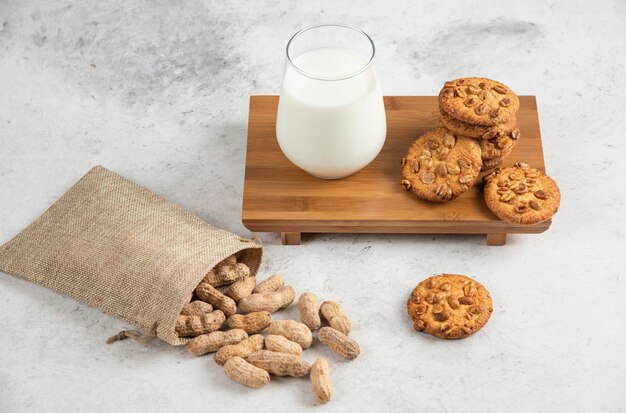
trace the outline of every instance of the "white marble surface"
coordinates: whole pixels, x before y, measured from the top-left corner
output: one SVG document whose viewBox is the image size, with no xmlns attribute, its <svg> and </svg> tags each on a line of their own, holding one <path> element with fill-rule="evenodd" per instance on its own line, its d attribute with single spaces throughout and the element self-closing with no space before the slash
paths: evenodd
<svg viewBox="0 0 626 413">
<path fill-rule="evenodd" d="M 0 0 L 0 243 L 10 240 L 94 164 L 104 165 L 168 197 L 212 223 L 247 236 L 240 219 L 248 95 L 277 93 L 283 64 L 283 46 L 298 28 L 322 22 L 341 22 L 361 27 L 372 35 L 378 47 L 378 66 L 385 94 L 435 94 L 444 80 L 468 74 L 499 78 L 521 94 L 537 94 L 548 171 L 559 183 L 563 194 L 562 207 L 548 233 L 512 237 L 506 247 L 486 247 L 481 236 L 432 236 L 318 235 L 307 238 L 301 247 L 283 247 L 275 234 L 260 234 L 267 248 L 261 276 L 277 270 L 300 292 L 310 290 L 342 302 L 355 319 L 354 337 L 362 344 L 362 357 L 347 364 L 318 346 L 305 355 L 311 361 L 318 353 L 330 359 L 335 385 L 335 400 L 321 408 L 314 400 L 307 380 L 279 379 L 257 392 L 230 382 L 210 358 L 191 358 L 184 350 L 159 343 L 144 347 L 128 341 L 106 346 L 102 340 L 128 326 L 122 321 L 66 297 L 5 274 L 0 275 L 0 412 L 42 411 L 248 411 L 430 411 L 626 412 L 626 313 L 624 161 L 626 132 L 622 103 L 626 94 L 626 3 L 622 1 L 484 1 L 372 2 L 204 1 L 68 1 Z M 491 290 L 496 307 L 488 327 L 470 339 L 447 342 L 414 333 L 404 310 L 405 300 L 414 285 L 426 275 L 455 271 L 476 277 Z"/>
</svg>

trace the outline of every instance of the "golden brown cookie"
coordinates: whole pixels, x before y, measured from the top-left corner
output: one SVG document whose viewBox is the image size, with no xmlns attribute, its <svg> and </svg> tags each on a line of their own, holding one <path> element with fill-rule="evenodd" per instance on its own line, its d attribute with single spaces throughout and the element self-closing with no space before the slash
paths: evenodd
<svg viewBox="0 0 626 413">
<path fill-rule="evenodd" d="M 481 171 L 492 169 L 500 165 L 507 158 L 509 154 L 505 154 L 507 155 L 500 157 L 487 160 L 484 160 L 481 169 Z"/>
<path fill-rule="evenodd" d="M 401 163 L 403 178 L 400 184 L 407 190 L 411 190 L 420 198 L 434 202 L 444 202 L 454 199 L 471 187 L 477 178 L 482 164 L 480 148 L 476 140 L 469 138 L 455 135 L 445 127 L 438 127 L 428 132 L 417 139 L 408 151 Z"/>
<path fill-rule="evenodd" d="M 560 203 L 560 191 L 556 183 L 549 176 L 538 170 L 530 167 L 525 163 L 516 163 L 515 166 L 496 170 L 483 178 L 485 182 L 484 189 L 484 196 L 487 207 L 499 218 L 508 222 L 519 224 L 535 224 L 543 222 L 551 218 L 558 210 Z"/>
<path fill-rule="evenodd" d="M 516 127 L 508 133 L 503 133 L 503 131 L 498 128 L 497 132 L 493 138 L 489 139 L 482 139 L 478 142 L 481 148 L 481 156 L 483 161 L 506 156 L 506 155 L 510 153 L 521 136 L 519 129 Z"/>
<path fill-rule="evenodd" d="M 439 94 L 439 107 L 452 117 L 461 121 L 475 125 L 492 126 L 513 121 L 519 108 L 519 100 L 517 96 L 510 88 L 499 82 L 484 78 L 463 78 L 445 83 Z"/>
<path fill-rule="evenodd" d="M 494 126 L 489 126 L 475 125 L 461 121 L 452 117 L 440 108 L 440 115 L 439 119 L 441 124 L 449 129 L 456 134 L 474 138 L 491 139 L 499 133 L 509 133 L 517 127 L 517 124 L 515 119 L 507 123 L 498 124 Z"/>
<path fill-rule="evenodd" d="M 429 278 L 419 283 L 412 292 L 407 302 L 407 311 L 412 320 L 415 329 L 445 339 L 456 339 L 466 337 L 481 329 L 488 321 L 493 310 L 493 304 L 489 293 L 483 285 L 463 275 L 453 274 L 441 274 Z"/>
</svg>

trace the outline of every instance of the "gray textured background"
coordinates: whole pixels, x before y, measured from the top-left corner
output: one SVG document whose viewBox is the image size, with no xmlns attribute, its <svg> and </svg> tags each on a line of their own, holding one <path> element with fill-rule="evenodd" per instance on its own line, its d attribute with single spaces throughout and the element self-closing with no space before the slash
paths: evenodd
<svg viewBox="0 0 626 413">
<path fill-rule="evenodd" d="M 0 411 L 310 411 L 584 411 L 625 412 L 626 338 L 625 226 L 623 101 L 625 95 L 626 5 L 624 1 L 427 2 L 149 1 L 0 1 L 0 242 L 7 241 L 42 212 L 92 165 L 103 164 L 183 206 L 212 223 L 246 236 L 251 234 L 240 224 L 248 95 L 278 93 L 284 58 L 283 48 L 291 34 L 302 27 L 323 22 L 339 22 L 360 27 L 372 36 L 378 48 L 377 66 L 385 94 L 435 95 L 445 79 L 474 74 L 499 79 L 521 94 L 537 94 L 547 168 L 563 190 L 562 208 L 547 234 L 510 237 L 507 247 L 485 247 L 483 238 L 472 236 L 311 236 L 299 247 L 282 247 L 274 234 L 260 234 L 267 247 L 262 274 L 281 272 L 298 293 L 309 290 L 342 303 L 355 319 L 354 337 L 361 343 L 362 357 L 348 364 L 318 346 L 304 355 L 311 361 L 318 353 L 329 358 L 335 382 L 336 397 L 327 407 L 317 408 L 307 380 L 279 379 L 260 391 L 248 390 L 229 381 L 210 358 L 190 358 L 183 349 L 156 343 L 146 348 L 129 341 L 106 347 L 103 339 L 127 327 L 123 322 L 77 302 L 8 275 L 0 274 Z M 475 277 L 491 290 L 496 309 L 486 329 L 470 339 L 448 343 L 414 333 L 403 308 L 408 293 L 423 277 L 440 272 L 461 272 Z"/>
</svg>

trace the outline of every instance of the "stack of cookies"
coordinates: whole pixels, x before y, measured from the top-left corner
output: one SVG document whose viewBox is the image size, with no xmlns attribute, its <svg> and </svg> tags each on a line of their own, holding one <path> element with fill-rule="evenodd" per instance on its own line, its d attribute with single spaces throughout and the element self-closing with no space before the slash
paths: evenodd
<svg viewBox="0 0 626 413">
<path fill-rule="evenodd" d="M 413 144 L 401 162 L 403 177 L 401 184 L 405 189 L 413 191 L 418 197 L 433 202 L 444 202 L 452 200 L 473 186 L 481 171 L 496 167 L 511 153 L 521 134 L 516 121 L 516 114 L 519 108 L 519 99 L 511 89 L 501 83 L 489 79 L 470 77 L 446 82 L 439 95 L 440 122 L 443 126 L 434 129 L 419 137 Z"/>
<path fill-rule="evenodd" d="M 512 151 L 520 135 L 516 120 L 516 114 L 519 108 L 519 100 L 517 96 L 510 88 L 499 82 L 490 79 L 470 77 L 446 82 L 439 95 L 440 123 L 455 134 L 477 139 L 481 149 L 482 170 L 493 168 L 501 163 Z"/>
<path fill-rule="evenodd" d="M 516 115 L 519 108 L 519 99 L 511 89 L 499 82 L 484 78 L 468 77 L 446 82 L 439 94 L 440 126 L 429 131 L 415 141 L 401 161 L 402 173 L 401 187 L 412 192 L 420 198 L 433 202 L 446 202 L 456 198 L 473 186 L 481 171 L 498 166 L 512 151 L 520 136 Z M 544 173 L 521 161 L 510 168 L 497 169 L 485 177 L 484 196 L 488 208 L 501 219 L 512 223 L 532 225 L 548 220 L 557 212 L 560 202 L 560 191 L 555 182 Z"/>
</svg>

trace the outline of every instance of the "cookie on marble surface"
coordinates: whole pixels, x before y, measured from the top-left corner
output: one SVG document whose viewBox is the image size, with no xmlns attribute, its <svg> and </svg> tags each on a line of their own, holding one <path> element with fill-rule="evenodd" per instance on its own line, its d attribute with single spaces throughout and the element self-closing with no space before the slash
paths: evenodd
<svg viewBox="0 0 626 413">
<path fill-rule="evenodd" d="M 455 135 L 444 127 L 438 127 L 419 137 L 410 148 L 401 163 L 403 177 L 401 184 L 404 189 L 413 191 L 420 198 L 434 202 L 445 202 L 455 198 L 472 187 L 478 176 L 482 166 L 480 147 L 475 139 Z"/>
<path fill-rule="evenodd" d="M 513 223 L 530 225 L 543 222 L 551 218 L 558 210 L 560 203 L 560 191 L 555 181 L 544 173 L 522 162 L 514 164 L 516 166 L 496 170 L 483 178 L 485 182 L 484 189 L 484 196 L 487 207 L 502 220 Z"/>
<path fill-rule="evenodd" d="M 412 320 L 415 330 L 424 332 L 443 339 L 457 339 L 466 337 L 481 329 L 488 321 L 493 310 L 493 304 L 489 293 L 482 284 L 463 275 L 455 274 L 440 274 L 429 278 L 419 283 L 412 292 L 407 302 L 407 311 Z"/>
<path fill-rule="evenodd" d="M 508 123 L 514 120 L 519 107 L 519 100 L 517 96 L 510 88 L 499 82 L 490 79 L 470 77 L 453 80 L 445 83 L 439 94 L 439 107 L 452 117 L 461 121 L 475 125 L 492 126 L 502 123 Z"/>
<path fill-rule="evenodd" d="M 489 126 L 475 125 L 461 121 L 452 117 L 442 109 L 440 109 L 440 113 L 439 120 L 441 124 L 457 134 L 478 139 L 491 139 L 499 133 L 508 133 L 517 127 L 515 119 L 507 123 L 498 124 L 494 126 Z"/>
</svg>

